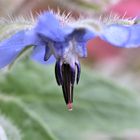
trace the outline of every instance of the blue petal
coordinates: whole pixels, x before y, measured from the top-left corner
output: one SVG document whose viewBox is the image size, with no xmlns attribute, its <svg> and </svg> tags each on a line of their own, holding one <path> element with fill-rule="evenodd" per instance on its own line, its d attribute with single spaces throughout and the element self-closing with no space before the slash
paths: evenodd
<svg viewBox="0 0 140 140">
<path fill-rule="evenodd" d="M 86 28 L 85 33 L 83 37 L 83 41 L 87 42 L 88 41 L 91 39 L 95 38 L 96 36 L 95 32 L 91 31 L 87 29 Z"/>
<path fill-rule="evenodd" d="M 116 25 L 112 25 L 105 27 L 103 31 L 100 36 L 102 39 L 116 46 L 120 47 L 124 47 L 129 48 L 138 47 L 140 44 L 140 35 L 139 37 L 140 31 L 140 25 L 131 25 L 127 26 L 121 25 L 114 24 Z"/>
<path fill-rule="evenodd" d="M 66 37 L 73 33 L 75 29 L 75 28 L 68 26 L 64 26 L 62 30 L 63 30 L 63 32 L 66 40 Z"/>
<path fill-rule="evenodd" d="M 128 41 L 125 45 L 125 46 L 129 48 L 130 47 L 131 48 L 136 47 L 140 47 L 140 24 L 138 25 L 134 25 L 131 27 L 130 28 L 130 38 L 129 36 Z"/>
<path fill-rule="evenodd" d="M 92 31 L 88 29 L 84 28 L 75 28 L 71 34 L 69 36 L 69 41 L 72 37 L 73 38 L 78 42 L 86 42 L 91 39 L 92 39 L 96 36 L 95 32 Z"/>
<path fill-rule="evenodd" d="M 56 18 L 54 14 L 50 12 L 47 12 L 41 15 L 40 16 L 38 20 L 37 26 L 35 27 L 35 31 L 41 36 L 45 38 L 46 38 L 50 39 L 54 41 L 61 42 L 65 40 L 65 36 L 73 31 L 73 29 L 69 27 L 64 27 L 66 28 L 61 27 L 60 23 L 59 22 Z"/>
<path fill-rule="evenodd" d="M 28 31 L 21 31 L 17 33 L 8 39 L 7 39 L 0 43 L 0 68 L 1 68 L 11 63 L 12 63 L 12 62 L 25 47 L 33 45 L 36 41 L 37 42 L 34 37 L 32 37 Z"/>
<path fill-rule="evenodd" d="M 106 27 L 105 27 L 101 35 L 101 38 L 106 41 L 114 45 L 122 47 L 126 44 L 130 35 L 130 28 L 126 27 L 128 26 L 116 25 L 111 25 Z"/>
<path fill-rule="evenodd" d="M 55 58 L 53 56 L 51 57 L 50 49 L 48 47 L 47 54 L 48 52 L 47 56 L 48 54 L 48 60 L 46 61 L 44 61 L 45 50 L 45 46 L 39 46 L 35 47 L 31 56 L 31 60 L 32 58 L 33 60 L 38 62 L 42 64 L 49 64 L 55 62 Z"/>
</svg>

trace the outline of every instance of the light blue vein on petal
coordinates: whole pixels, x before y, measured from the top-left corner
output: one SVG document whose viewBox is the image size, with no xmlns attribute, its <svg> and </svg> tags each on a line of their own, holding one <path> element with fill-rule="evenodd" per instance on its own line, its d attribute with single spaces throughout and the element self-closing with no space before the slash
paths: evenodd
<svg viewBox="0 0 140 140">
<path fill-rule="evenodd" d="M 11 63 L 18 55 L 26 46 L 29 46 L 33 44 L 34 38 L 32 41 L 31 35 L 29 38 L 28 33 L 27 31 L 21 31 L 17 33 L 11 37 L 5 40 L 0 43 L 0 68 L 1 68 Z"/>
<path fill-rule="evenodd" d="M 50 64 L 55 62 L 55 58 L 51 57 L 50 50 L 48 47 L 48 52 L 47 56 L 48 54 L 50 58 L 46 61 L 44 61 L 45 50 L 45 46 L 36 46 L 33 51 L 31 57 L 31 59 L 42 64 Z"/>
<path fill-rule="evenodd" d="M 128 48 L 140 47 L 140 24 L 136 24 L 138 25 L 134 25 L 132 26 L 127 28 L 130 28 L 130 35 L 127 42 L 125 46 Z"/>
<path fill-rule="evenodd" d="M 130 37 L 130 27 L 125 26 L 121 25 L 110 25 L 106 27 L 105 27 L 102 32 L 100 36 L 102 39 L 116 46 L 120 47 L 124 47 L 128 41 Z"/>
<path fill-rule="evenodd" d="M 61 42 L 65 40 L 65 36 L 70 33 L 71 33 L 73 29 L 72 29 L 69 27 L 64 28 L 62 27 L 61 26 L 58 20 L 53 13 L 49 12 L 45 12 L 44 14 L 40 15 L 39 19 L 38 20 L 37 25 L 35 29 L 37 33 L 41 36 L 48 38 L 54 41 Z"/>
</svg>

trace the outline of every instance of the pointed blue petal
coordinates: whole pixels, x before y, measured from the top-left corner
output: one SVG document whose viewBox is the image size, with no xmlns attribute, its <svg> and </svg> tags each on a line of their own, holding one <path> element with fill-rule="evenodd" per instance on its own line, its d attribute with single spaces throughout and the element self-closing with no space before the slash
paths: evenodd
<svg viewBox="0 0 140 140">
<path fill-rule="evenodd" d="M 121 47 L 129 48 L 138 47 L 140 44 L 140 35 L 139 37 L 140 31 L 140 25 L 128 25 L 130 26 L 119 25 L 115 24 L 117 25 L 110 25 L 104 28 L 103 31 L 100 36 L 102 39 L 116 46 Z"/>
<path fill-rule="evenodd" d="M 127 43 L 125 45 L 127 48 L 140 47 L 140 24 L 136 25 L 132 25 L 134 26 L 130 27 L 130 37 L 128 39 Z"/>
<path fill-rule="evenodd" d="M 11 37 L 10 38 L 5 40 L 0 43 L 0 68 L 1 68 L 11 63 L 12 63 L 12 62 L 25 47 L 34 45 L 35 42 L 37 42 L 34 37 L 32 37 L 28 31 L 21 31 L 15 34 Z"/>
<path fill-rule="evenodd" d="M 36 46 L 33 51 L 31 57 L 31 59 L 42 64 L 49 64 L 55 62 L 55 58 L 50 56 L 53 54 L 50 53 L 50 49 L 48 48 L 47 54 L 48 52 L 47 56 L 48 54 L 48 60 L 46 61 L 44 61 L 45 50 L 45 46 Z"/>
<path fill-rule="evenodd" d="M 130 35 L 130 28 L 126 27 L 128 26 L 116 25 L 112 25 L 108 26 L 104 28 L 102 33 L 101 36 L 102 39 L 114 45 L 122 47 L 126 44 Z"/>
</svg>

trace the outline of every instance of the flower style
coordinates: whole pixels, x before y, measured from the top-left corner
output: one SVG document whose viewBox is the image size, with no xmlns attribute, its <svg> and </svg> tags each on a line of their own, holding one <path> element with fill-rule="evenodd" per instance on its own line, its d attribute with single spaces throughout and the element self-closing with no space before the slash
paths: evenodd
<svg viewBox="0 0 140 140">
<path fill-rule="evenodd" d="M 90 40 L 98 36 L 102 39 L 110 43 L 119 47 L 123 47 L 127 48 L 138 47 L 140 44 L 140 25 L 138 24 L 129 25 L 113 24 L 107 25 L 102 27 L 100 31 L 98 31 L 93 27 L 88 26 L 81 24 L 77 21 L 68 22 L 63 20 L 56 15 L 52 12 L 45 12 L 39 16 L 36 25 L 30 29 L 22 30 L 14 34 L 14 35 L 0 43 L 0 69 L 11 63 L 18 57 L 23 50 L 31 46 L 33 47 L 31 55 L 32 59 L 45 64 L 49 59 L 52 55 L 56 60 L 55 69 L 55 75 L 58 85 L 62 86 L 63 93 L 65 101 L 69 110 L 72 110 L 73 94 L 73 90 L 75 82 L 78 84 L 80 78 L 80 74 L 81 70 L 80 65 L 79 58 L 83 58 L 87 57 L 86 43 Z"/>
</svg>

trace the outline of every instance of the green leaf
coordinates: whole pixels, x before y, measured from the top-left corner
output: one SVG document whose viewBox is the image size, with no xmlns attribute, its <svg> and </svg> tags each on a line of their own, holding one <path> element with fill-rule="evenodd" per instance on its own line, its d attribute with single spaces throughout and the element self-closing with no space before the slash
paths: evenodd
<svg viewBox="0 0 140 140">
<path fill-rule="evenodd" d="M 22 134 L 20 132 L 19 128 L 16 128 L 18 127 L 14 125 L 13 122 L 3 115 L 0 115 L 0 139 L 3 140 L 21 140 Z"/>
<path fill-rule="evenodd" d="M 106 134 L 114 137 L 127 130 L 140 129 L 140 99 L 139 95 L 131 91 L 108 79 L 102 77 L 87 68 L 83 68 L 80 82 L 78 86 L 75 86 L 74 104 L 74 108 L 72 112 L 69 112 L 66 108 L 62 95 L 61 87 L 57 86 L 55 80 L 53 66 L 43 66 L 27 61 L 22 64 L 17 64 L 11 73 L 1 74 L 0 83 L 0 111 L 14 122 L 21 131 L 23 135 L 23 140 L 53 140 L 57 139 L 61 140 L 65 139 L 69 140 L 73 139 L 74 140 L 81 139 L 79 140 L 91 139 L 98 133 L 106 133 Z"/>
</svg>

